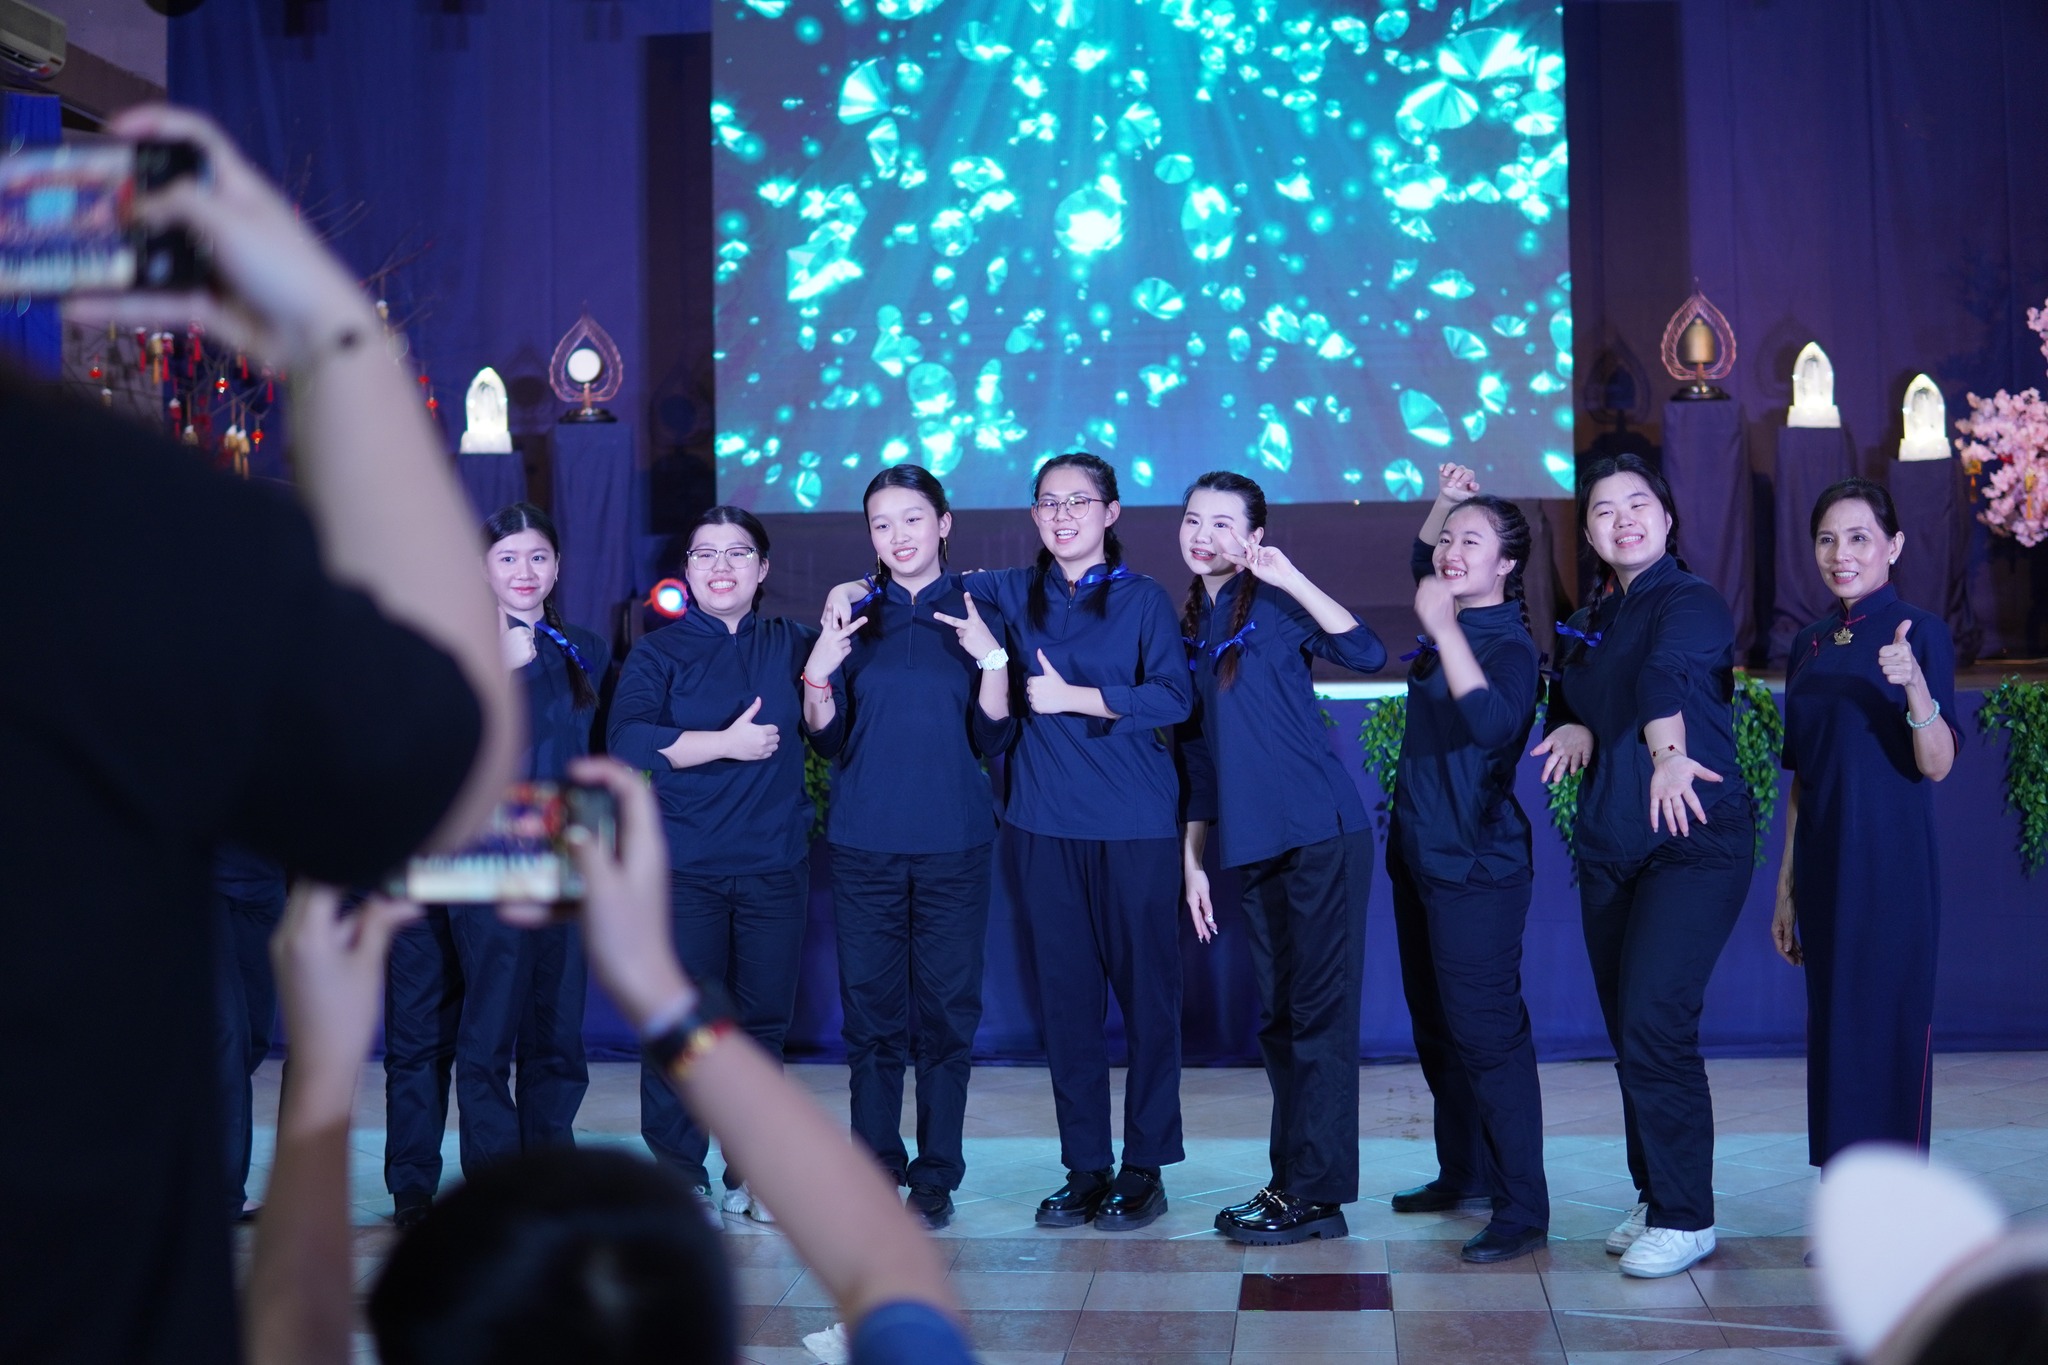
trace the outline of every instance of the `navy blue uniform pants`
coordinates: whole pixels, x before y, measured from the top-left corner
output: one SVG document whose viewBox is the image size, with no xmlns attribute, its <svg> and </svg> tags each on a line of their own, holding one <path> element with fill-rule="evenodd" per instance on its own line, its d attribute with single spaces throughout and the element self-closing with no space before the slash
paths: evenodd
<svg viewBox="0 0 2048 1365">
<path fill-rule="evenodd" d="M 1582 862 L 1580 869 L 1583 924 L 1593 976 L 1620 1076 L 1629 1170 L 1648 1209 L 1648 1225 L 1694 1231 L 1714 1225 L 1713 1154 L 1715 1133 L 1709 1084 L 1697 1041 L 1706 984 L 1737 919 L 1751 880 L 1753 822 L 1747 795 L 1727 797 L 1711 810 L 1711 824 L 1692 823 L 1689 837 L 1667 839 L 1647 858 L 1633 863 Z"/>
<path fill-rule="evenodd" d="M 449 1091 L 464 991 L 446 907 L 424 906 L 421 918 L 401 928 L 393 939 L 388 962 L 384 1024 L 386 1109 L 385 1182 L 390 1194 L 432 1196 L 437 1190 L 442 1169 L 441 1140 L 446 1125 Z"/>
<path fill-rule="evenodd" d="M 809 887 L 807 860 L 786 871 L 759 875 L 711 876 L 671 872 L 671 922 L 677 954 L 693 978 L 721 983 L 732 1002 L 734 1020 L 779 1063 L 795 1004 Z M 707 1186 L 708 1134 L 692 1122 L 665 1076 L 643 1065 L 641 1084 L 642 1135 L 656 1156 L 679 1171 L 693 1186 Z M 744 1181 L 728 1159 L 722 1183 L 730 1190 Z"/>
<path fill-rule="evenodd" d="M 395 937 L 386 981 L 386 1185 L 393 1194 L 433 1194 L 438 1186 L 451 1071 L 460 1101 L 460 1151 L 465 1176 L 520 1151 L 572 1144 L 573 1120 L 589 1083 L 580 1030 L 587 975 L 579 934 L 572 924 L 532 930 L 506 925 L 491 906 L 434 907 Z"/>
<path fill-rule="evenodd" d="M 1053 1086 L 1063 1163 L 1071 1170 L 1092 1171 L 1115 1165 L 1111 1144 L 1110 1061 L 1105 1033 L 1107 990 L 1114 990 L 1125 1024 L 1128 1060 L 1124 1099 L 1123 1162 L 1152 1168 L 1184 1160 L 1179 1096 L 1181 977 L 1178 937 L 1181 921 L 1179 840 L 1173 839 L 1102 841 L 1039 835 L 1011 828 L 1001 837 L 1003 870 L 1009 892 L 1027 912 L 1047 1058 Z"/>
<path fill-rule="evenodd" d="M 284 897 L 268 895 L 249 897 L 218 889 L 214 893 L 217 989 L 216 1044 L 217 1077 L 224 1105 L 226 1139 L 227 1200 L 231 1214 L 239 1214 L 244 1204 L 253 1143 L 253 1075 L 268 1053 L 277 1005 L 276 989 L 269 957 L 269 941 L 284 911 Z"/>
<path fill-rule="evenodd" d="M 1521 990 L 1523 936 L 1533 888 L 1530 871 L 1498 881 L 1475 863 L 1463 883 L 1429 878 L 1407 864 L 1397 833 L 1389 839 L 1386 863 L 1392 886 L 1403 983 L 1418 1058 L 1434 1099 L 1434 1133 L 1441 1186 L 1492 1196 L 1494 1223 L 1504 1228 L 1548 1228 L 1550 1211 L 1544 1168 L 1541 1094 L 1530 1022 Z"/>
<path fill-rule="evenodd" d="M 1341 835 L 1245 866 L 1242 901 L 1261 1006 L 1260 1048 L 1273 1099 L 1269 1146 L 1273 1188 L 1316 1203 L 1350 1203 L 1358 1198 L 1359 1033 L 1366 915 L 1372 866 L 1372 834 L 1368 831 Z"/>
<path fill-rule="evenodd" d="M 845 1041 L 848 1049 L 852 1130 L 899 1183 L 957 1189 L 964 1173 L 962 1135 L 974 1037 L 981 1015 L 981 992 L 991 873 L 991 844 L 956 852 L 911 855 L 872 852 L 834 844 L 831 859 Z M 917 1159 L 909 1160 L 900 1130 L 905 1063 L 915 1065 Z"/>
</svg>

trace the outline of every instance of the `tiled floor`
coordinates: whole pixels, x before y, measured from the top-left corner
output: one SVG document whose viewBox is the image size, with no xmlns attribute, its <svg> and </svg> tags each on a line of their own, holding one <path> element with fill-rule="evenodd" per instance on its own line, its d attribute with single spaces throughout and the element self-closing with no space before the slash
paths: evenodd
<svg viewBox="0 0 2048 1365">
<path fill-rule="evenodd" d="M 1710 1062 L 1718 1125 L 1716 1180 L 1720 1249 L 1691 1273 L 1656 1282 L 1622 1278 L 1600 1242 L 1634 1199 L 1624 1168 L 1614 1073 L 1609 1063 L 1556 1063 L 1543 1068 L 1553 1240 L 1546 1251 L 1499 1268 L 1468 1267 L 1457 1259 L 1458 1244 L 1482 1225 L 1479 1216 L 1395 1216 L 1386 1196 L 1434 1175 L 1427 1093 L 1414 1066 L 1367 1067 L 1362 1075 L 1362 1200 L 1348 1209 L 1349 1240 L 1264 1250 L 1233 1246 L 1210 1230 L 1214 1212 L 1264 1183 L 1268 1093 L 1258 1070 L 1189 1070 L 1182 1081 L 1189 1161 L 1166 1172 L 1171 1211 L 1139 1234 L 1036 1230 L 1033 1205 L 1061 1181 L 1046 1072 L 1033 1068 L 980 1068 L 973 1079 L 968 1118 L 968 1172 L 954 1224 L 941 1234 L 976 1347 L 990 1365 L 1093 1365 L 1142 1360 L 1164 1365 L 1436 1364 L 1635 1365 L 1837 1359 L 1801 1255 L 1813 1172 L 1806 1164 L 1802 1061 L 1747 1060 Z M 1936 1159 L 1980 1174 L 2013 1213 L 2048 1220 L 2048 1054 L 1945 1055 L 1936 1059 Z M 746 1360 L 778 1365 L 810 1361 L 800 1338 L 834 1320 L 826 1298 L 777 1232 L 728 1217 L 729 1244 L 739 1269 Z M 354 1177 L 363 1283 L 390 1241 L 381 1182 L 382 1073 L 366 1068 L 359 1106 Z M 599 1064 L 578 1128 L 584 1141 L 639 1144 L 635 1067 Z M 1243 1312 L 1241 1305 L 1278 1294 L 1314 1302 L 1318 1291 L 1385 1308 Z M 792 1071 L 834 1113 L 845 1114 L 845 1068 L 801 1065 Z M 1265 1278 L 1298 1274 L 1366 1277 L 1303 1287 Z M 274 1062 L 260 1077 L 259 1114 L 273 1112 Z M 268 1158 L 269 1133 L 258 1132 L 258 1162 Z M 457 1170 L 452 1123 L 447 1168 Z"/>
</svg>

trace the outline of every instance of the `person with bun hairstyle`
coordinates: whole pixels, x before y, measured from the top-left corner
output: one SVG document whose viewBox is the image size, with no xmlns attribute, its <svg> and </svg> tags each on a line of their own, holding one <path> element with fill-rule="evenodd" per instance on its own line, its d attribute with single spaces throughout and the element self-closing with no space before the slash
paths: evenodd
<svg viewBox="0 0 2048 1365">
<path fill-rule="evenodd" d="M 996 812 L 983 760 L 1008 748 L 1018 728 L 1011 716 L 1007 656 L 945 560 L 952 519 L 944 486 L 922 466 L 902 463 L 880 471 L 862 498 L 877 565 L 853 611 L 866 623 L 850 634 L 828 630 L 822 639 L 845 644 L 837 667 L 805 673 L 805 719 L 815 749 L 833 763 L 827 819 L 853 1132 L 909 1196 L 909 1207 L 931 1228 L 946 1226 L 964 1173 L 963 1124 L 981 994 Z M 917 1158 L 909 1158 L 900 1130 L 905 1063 L 916 1065 Z M 920 802 L 917 819 L 903 818 L 906 791 Z"/>
<path fill-rule="evenodd" d="M 1739 768 L 1733 731 L 1734 635 L 1728 604 L 1677 560 L 1677 509 L 1663 476 L 1637 456 L 1627 454 L 1594 462 L 1578 476 L 1578 522 L 1601 567 L 1592 599 L 1559 629 L 1559 662 L 1538 754 L 1546 757 L 1543 781 L 1584 770 L 1575 837 L 1585 937 L 1604 1020 L 1617 1056 L 1629 1169 L 1640 1200 L 1606 1240 L 1625 1274 L 1648 1278 L 1678 1274 L 1714 1251 L 1713 1104 L 1697 1038 L 1706 985 L 1740 911 L 1752 873 L 1753 811 Z"/>
<path fill-rule="evenodd" d="M 804 790 L 801 728 L 804 678 L 830 674 L 859 619 L 835 631 L 758 612 L 770 566 L 768 531 L 750 511 L 724 504 L 701 513 L 687 531 L 684 574 L 689 597 L 685 615 L 635 644 L 622 669 L 609 716 L 609 749 L 618 759 L 652 773 L 669 844 L 672 924 L 677 953 L 699 977 L 729 992 L 735 1020 L 779 1063 L 794 1010 L 809 891 L 809 842 L 813 811 Z M 689 1116 L 657 1070 L 642 1066 L 642 1134 L 657 1157 L 677 1170 L 709 1203 L 708 1136 Z M 763 1222 L 775 1221 L 729 1160 L 723 1178 L 722 1209 Z"/>
<path fill-rule="evenodd" d="M 1532 548 L 1529 521 L 1515 504 L 1481 493 L 1472 470 L 1450 462 L 1439 468 L 1438 495 L 1413 548 L 1417 617 L 1424 630 L 1411 657 L 1406 718 L 1387 852 L 1404 986 L 1419 1060 L 1433 1096 L 1437 1178 L 1391 1197 L 1395 1212 L 1436 1212 L 1476 1204 L 1491 1211 L 1490 1223 L 1461 1250 L 1463 1260 L 1483 1264 L 1513 1259 L 1544 1246 L 1551 1213 L 1543 1167 L 1541 1095 L 1529 1018 L 1521 992 L 1522 944 L 1533 884 L 1530 823 L 1513 792 L 1514 776 L 1538 701 L 1539 663 L 1524 606 L 1523 573 Z"/>
<path fill-rule="evenodd" d="M 528 930 L 506 924 L 490 906 L 433 906 L 394 936 L 387 977 L 385 1178 L 398 1226 L 410 1227 L 423 1218 L 439 1184 L 452 1068 L 459 1109 L 460 1151 L 465 1178 L 522 1151 L 573 1145 L 573 1122 L 589 1083 L 581 1030 L 587 975 L 579 940 L 568 923 Z M 555 596 L 562 560 L 557 529 L 545 512 L 523 501 L 502 508 L 483 524 L 484 568 L 500 612 L 500 656 L 527 699 L 528 741 L 521 781 L 562 782 L 570 760 L 589 754 L 608 648 L 596 634 L 562 620 Z"/>
<path fill-rule="evenodd" d="M 1940 899 L 1939 854 L 1933 819 L 1933 786 L 1947 777 L 1958 753 L 1952 639 L 1943 619 L 1900 600 L 1889 572 L 1906 548 L 1891 497 L 1882 484 L 1852 477 L 1822 491 L 1809 524 L 1818 570 L 1841 607 L 1796 636 L 1788 659 L 1783 762 L 1793 771 L 1773 928 L 1774 944 L 1789 963 L 1804 967 L 1808 1001 L 1808 1109 L 1810 1161 L 1819 1167 L 1852 1143 L 1880 1139 L 1928 1150 L 1931 1136 L 1931 1042 Z"/>
<path fill-rule="evenodd" d="M 1008 765 L 1001 872 L 1028 918 L 1066 1180 L 1037 1210 L 1040 1226 L 1134 1230 L 1154 1222 L 1168 1207 L 1160 1168 L 1184 1160 L 1179 1092 L 1181 983 L 1178 938 L 1178 779 L 1160 731 L 1186 718 L 1190 704 L 1189 676 L 1171 601 L 1157 581 L 1127 569 L 1114 527 L 1121 513 L 1115 469 L 1091 453 L 1052 456 L 1034 474 L 1032 516 L 1043 547 L 1033 567 L 971 574 L 965 583 L 979 610 L 1001 622 L 1008 655 L 1022 675 L 1019 736 Z M 1124 1018 L 1128 1047 L 1121 1170 L 1112 1175 L 1109 1057 L 1104 1035 L 1106 990 L 1114 990 Z"/>
<path fill-rule="evenodd" d="M 1214 470 L 1197 478 L 1185 495 L 1179 549 L 1194 575 L 1180 621 L 1196 692 L 1194 712 L 1177 733 L 1187 780 L 1182 872 L 1186 902 L 1199 941 L 1213 940 L 1217 923 L 1203 860 L 1210 822 L 1217 823 L 1221 865 L 1243 871 L 1242 902 L 1261 1005 L 1260 1049 L 1272 1094 L 1269 1183 L 1251 1198 L 1216 1214 L 1215 1228 L 1236 1243 L 1277 1245 L 1349 1235 L 1341 1206 L 1358 1198 L 1358 1047 L 1366 913 L 1373 849 L 1370 817 L 1356 786 L 1331 749 L 1310 678 L 1311 655 L 1366 674 L 1385 666 L 1386 652 L 1378 637 L 1266 541 L 1267 499 L 1254 479 Z"/>
</svg>

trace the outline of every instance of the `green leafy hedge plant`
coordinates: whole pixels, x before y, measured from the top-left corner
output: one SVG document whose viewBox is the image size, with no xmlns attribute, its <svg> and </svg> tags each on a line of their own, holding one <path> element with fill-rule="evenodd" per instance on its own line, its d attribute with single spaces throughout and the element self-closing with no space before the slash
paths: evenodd
<svg viewBox="0 0 2048 1365">
<path fill-rule="evenodd" d="M 2023 871 L 2031 878 L 2048 860 L 2048 684 L 2024 681 L 2011 675 L 1987 693 L 1978 714 L 1984 731 L 2007 730 L 2006 785 L 2007 806 L 2020 814 L 2020 852 Z"/>
</svg>

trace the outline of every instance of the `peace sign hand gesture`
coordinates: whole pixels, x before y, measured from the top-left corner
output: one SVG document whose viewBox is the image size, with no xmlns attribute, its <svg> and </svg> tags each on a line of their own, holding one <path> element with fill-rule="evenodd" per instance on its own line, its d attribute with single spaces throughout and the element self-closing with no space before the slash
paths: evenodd
<svg viewBox="0 0 2048 1365">
<path fill-rule="evenodd" d="M 824 627 L 804 667 L 804 676 L 814 684 L 824 684 L 849 654 L 852 646 L 852 636 L 866 624 L 866 616 L 861 616 L 837 626 Z"/>
<path fill-rule="evenodd" d="M 965 615 L 957 618 L 934 610 L 933 619 L 956 630 L 959 643 L 968 656 L 978 662 L 1001 647 L 991 630 L 979 615 L 975 601 L 971 595 L 964 595 Z"/>
</svg>

